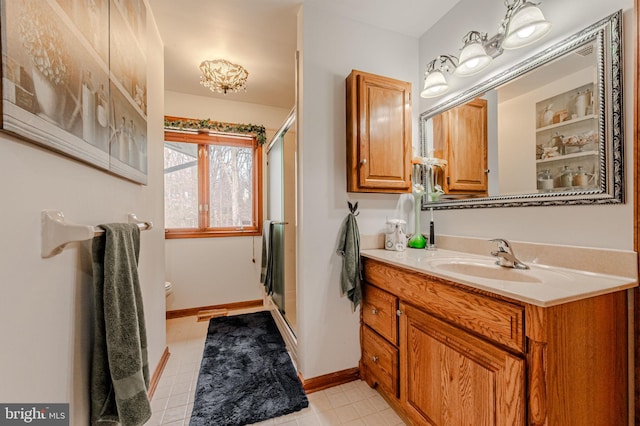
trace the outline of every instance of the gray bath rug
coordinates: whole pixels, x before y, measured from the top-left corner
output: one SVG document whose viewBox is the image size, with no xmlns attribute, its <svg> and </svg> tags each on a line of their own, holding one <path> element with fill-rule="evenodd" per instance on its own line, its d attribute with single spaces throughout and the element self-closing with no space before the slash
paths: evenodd
<svg viewBox="0 0 640 426">
<path fill-rule="evenodd" d="M 265 311 L 243 315 L 212 318 L 210 321 L 196 391 L 190 426 L 237 426 L 251 424 L 298 411 L 308 406 L 308 400 L 286 349 L 285 344 L 270 313 Z"/>
</svg>

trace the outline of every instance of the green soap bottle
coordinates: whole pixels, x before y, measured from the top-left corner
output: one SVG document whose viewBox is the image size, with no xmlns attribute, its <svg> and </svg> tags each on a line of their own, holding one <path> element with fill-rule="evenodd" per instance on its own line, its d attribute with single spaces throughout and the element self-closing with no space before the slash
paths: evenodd
<svg viewBox="0 0 640 426">
<path fill-rule="evenodd" d="M 420 233 L 416 233 L 409 239 L 408 243 L 408 247 L 412 248 L 423 249 L 426 247 L 426 243 L 427 241 L 425 237 L 421 234 Z"/>
</svg>

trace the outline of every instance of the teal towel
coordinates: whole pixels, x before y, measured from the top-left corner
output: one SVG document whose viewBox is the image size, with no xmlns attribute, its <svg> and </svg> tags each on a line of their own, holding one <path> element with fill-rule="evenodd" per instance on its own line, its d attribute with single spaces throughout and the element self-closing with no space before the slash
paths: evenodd
<svg viewBox="0 0 640 426">
<path fill-rule="evenodd" d="M 142 298 L 137 270 L 140 245 L 140 230 L 136 224 L 108 224 L 99 226 L 105 230 L 104 235 L 94 238 L 92 247 L 95 296 L 95 330 L 91 382 L 91 409 L 92 425 L 116 425 L 131 426 L 144 424 L 152 415 L 147 393 L 149 382 L 149 372 L 147 356 L 147 343 Z"/>
<path fill-rule="evenodd" d="M 338 246 L 337 253 L 343 257 L 343 263 L 341 273 L 341 291 L 346 294 L 353 304 L 354 309 L 360 304 L 361 298 L 361 277 L 360 254 L 360 239 L 358 227 L 355 215 L 350 212 L 341 228 Z"/>
</svg>

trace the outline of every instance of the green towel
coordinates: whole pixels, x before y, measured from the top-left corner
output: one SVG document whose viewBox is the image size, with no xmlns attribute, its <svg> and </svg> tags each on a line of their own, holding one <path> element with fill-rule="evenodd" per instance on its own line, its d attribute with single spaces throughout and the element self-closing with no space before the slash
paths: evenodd
<svg viewBox="0 0 640 426">
<path fill-rule="evenodd" d="M 353 213 L 349 213 L 341 229 L 340 234 L 337 253 L 343 257 L 343 263 L 341 273 L 341 287 L 343 294 L 346 294 L 353 304 L 354 310 L 360 304 L 361 298 L 361 288 L 360 243 L 360 239 L 358 227 L 355 215 Z"/>
<path fill-rule="evenodd" d="M 140 230 L 136 224 L 108 224 L 99 226 L 105 230 L 104 235 L 93 239 L 93 267 L 95 295 L 95 330 L 91 382 L 91 409 L 92 425 L 116 425 L 131 426 L 144 424 L 152 415 L 147 393 L 149 382 L 149 373 L 147 355 L 147 345 L 142 298 L 137 270 L 140 244 Z"/>
<path fill-rule="evenodd" d="M 266 294 L 269 295 L 273 293 L 273 241 L 272 241 L 274 226 L 270 220 L 266 220 L 263 224 L 262 247 L 261 272 L 260 281 L 265 287 Z"/>
</svg>

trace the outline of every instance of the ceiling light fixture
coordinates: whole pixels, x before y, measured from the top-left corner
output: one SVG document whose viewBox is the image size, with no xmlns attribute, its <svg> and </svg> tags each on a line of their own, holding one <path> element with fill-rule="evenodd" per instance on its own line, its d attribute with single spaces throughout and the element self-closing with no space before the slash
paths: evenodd
<svg viewBox="0 0 640 426">
<path fill-rule="evenodd" d="M 213 60 L 205 60 L 200 64 L 200 68 L 202 75 L 200 78 L 200 84 L 214 92 L 222 93 L 226 94 L 229 91 L 238 92 L 240 89 L 246 91 L 248 72 L 242 66 L 235 64 L 223 59 L 217 59 Z"/>
<path fill-rule="evenodd" d="M 442 68 L 443 64 L 448 68 L 447 61 L 453 68 L 453 74 L 462 77 L 470 76 L 478 73 L 485 69 L 495 58 L 503 53 L 503 49 L 515 49 L 529 45 L 539 40 L 551 30 L 551 23 L 545 19 L 541 11 L 537 6 L 541 3 L 527 0 L 504 0 L 507 11 L 499 26 L 498 33 L 490 38 L 486 33 L 472 31 L 468 32 L 463 39 L 464 44 L 457 65 L 452 59 L 458 59 L 451 55 L 440 55 L 428 64 L 425 76 L 425 86 L 420 95 L 424 98 L 429 98 L 441 95 L 448 91 L 448 84 Z M 441 65 L 436 68 L 436 62 Z"/>
</svg>

